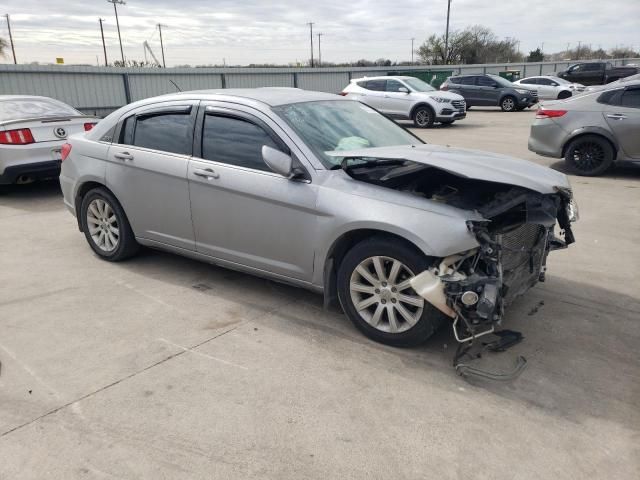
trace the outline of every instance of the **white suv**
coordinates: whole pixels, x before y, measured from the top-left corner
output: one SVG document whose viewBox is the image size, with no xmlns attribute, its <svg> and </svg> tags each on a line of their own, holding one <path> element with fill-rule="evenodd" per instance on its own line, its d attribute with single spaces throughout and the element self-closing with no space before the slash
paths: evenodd
<svg viewBox="0 0 640 480">
<path fill-rule="evenodd" d="M 435 122 L 450 124 L 457 120 L 465 118 L 466 114 L 466 103 L 462 96 L 454 93 L 437 90 L 418 78 L 407 76 L 385 76 L 383 77 L 367 77 L 353 80 L 341 93 L 341 95 L 357 100 L 374 108 L 387 116 L 399 119 L 411 119 L 417 127 L 430 127 Z"/>
</svg>

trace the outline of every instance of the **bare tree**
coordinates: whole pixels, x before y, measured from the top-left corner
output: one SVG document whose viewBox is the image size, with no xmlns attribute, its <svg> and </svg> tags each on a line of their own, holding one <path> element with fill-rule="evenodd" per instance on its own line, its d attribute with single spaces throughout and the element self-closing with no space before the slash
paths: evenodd
<svg viewBox="0 0 640 480">
<path fill-rule="evenodd" d="M 8 47 L 8 43 L 7 42 L 4 38 L 0 37 L 0 57 L 4 57 L 6 55 L 6 51 Z"/>
</svg>

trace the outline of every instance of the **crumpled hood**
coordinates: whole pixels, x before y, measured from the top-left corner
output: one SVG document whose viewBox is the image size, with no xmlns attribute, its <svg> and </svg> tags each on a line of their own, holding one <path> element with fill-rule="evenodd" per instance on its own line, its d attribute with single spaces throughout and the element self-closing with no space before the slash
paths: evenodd
<svg viewBox="0 0 640 480">
<path fill-rule="evenodd" d="M 546 167 L 528 161 L 493 153 L 428 144 L 426 145 L 408 145 L 325 152 L 330 156 L 339 157 L 393 159 L 404 159 L 441 169 L 456 175 L 463 177 L 518 186 L 539 192 L 543 194 L 556 193 L 556 187 L 571 188 L 566 175 Z"/>
</svg>

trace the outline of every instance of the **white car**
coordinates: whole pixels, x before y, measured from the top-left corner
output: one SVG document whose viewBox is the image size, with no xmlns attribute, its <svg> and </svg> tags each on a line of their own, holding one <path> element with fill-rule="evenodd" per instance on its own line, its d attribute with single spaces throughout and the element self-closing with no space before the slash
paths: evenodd
<svg viewBox="0 0 640 480">
<path fill-rule="evenodd" d="M 555 76 L 534 76 L 521 79 L 512 83 L 519 85 L 531 90 L 535 90 L 538 94 L 538 98 L 544 100 L 551 100 L 570 98 L 574 93 L 584 92 L 585 86 L 578 83 L 573 83 Z"/>
<path fill-rule="evenodd" d="M 15 95 L 0 95 L 0 185 L 19 183 L 29 183 L 37 179 L 57 177 L 60 171 L 62 147 L 69 135 L 89 130 L 98 123 L 98 118 L 85 115 L 64 103 L 47 97 Z"/>
<path fill-rule="evenodd" d="M 341 95 L 357 100 L 375 109 L 389 117 L 405 120 L 413 120 L 416 127 L 430 127 L 436 122 L 443 124 L 449 124 L 466 117 L 466 103 L 464 97 L 458 94 L 437 90 L 418 78 L 409 76 L 384 76 L 353 79 L 349 85 L 342 91 Z"/>
</svg>

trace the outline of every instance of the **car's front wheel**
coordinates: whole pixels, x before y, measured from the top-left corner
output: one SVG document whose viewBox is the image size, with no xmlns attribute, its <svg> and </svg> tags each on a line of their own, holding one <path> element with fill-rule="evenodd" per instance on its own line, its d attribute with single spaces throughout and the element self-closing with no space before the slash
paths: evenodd
<svg viewBox="0 0 640 480">
<path fill-rule="evenodd" d="M 413 115 L 413 120 L 416 127 L 420 128 L 424 128 L 433 126 L 435 119 L 434 113 L 431 108 L 424 106 L 417 108 Z"/>
<path fill-rule="evenodd" d="M 585 176 L 595 176 L 600 175 L 610 168 L 614 160 L 615 154 L 614 150 L 610 143 L 602 137 L 595 135 L 585 135 L 572 141 L 567 147 L 565 151 L 565 161 L 572 173 Z"/>
<path fill-rule="evenodd" d="M 99 257 L 109 261 L 120 261 L 130 257 L 139 251 L 139 247 L 124 211 L 114 195 L 105 188 L 98 187 L 91 190 L 83 197 L 80 209 L 80 219 L 83 231 L 90 246 Z"/>
<path fill-rule="evenodd" d="M 517 107 L 517 103 L 515 97 L 511 96 L 506 96 L 501 100 L 500 105 L 501 109 L 506 112 L 511 112 L 515 111 Z"/>
<path fill-rule="evenodd" d="M 425 270 L 431 265 L 429 259 L 412 247 L 399 240 L 383 237 L 373 237 L 354 246 L 345 256 L 339 267 L 337 282 L 339 300 L 346 314 L 358 329 L 371 339 L 391 346 L 413 346 L 421 343 L 431 336 L 440 325 L 443 319 L 443 315 L 414 291 L 409 282 L 411 278 Z"/>
</svg>

